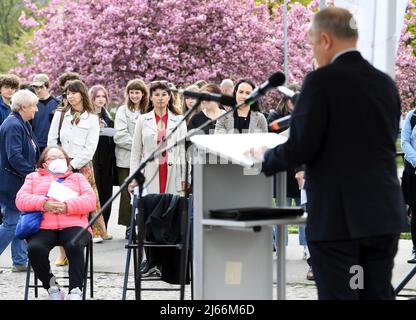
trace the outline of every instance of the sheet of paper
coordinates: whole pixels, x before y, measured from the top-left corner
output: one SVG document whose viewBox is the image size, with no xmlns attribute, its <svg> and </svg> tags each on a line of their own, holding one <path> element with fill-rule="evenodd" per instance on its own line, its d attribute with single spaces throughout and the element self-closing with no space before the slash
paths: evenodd
<svg viewBox="0 0 416 320">
<path fill-rule="evenodd" d="M 78 193 L 65 186 L 60 183 L 53 181 L 50 186 L 49 190 L 47 194 L 48 197 L 55 199 L 62 202 L 75 198 L 79 195 Z"/>
<path fill-rule="evenodd" d="M 102 136 L 106 136 L 113 137 L 115 134 L 117 130 L 113 128 L 101 128 L 100 131 L 100 135 Z"/>
<path fill-rule="evenodd" d="M 196 135 L 191 137 L 191 141 L 198 147 L 207 151 L 218 154 L 222 157 L 233 161 L 239 163 L 244 166 L 250 167 L 259 161 L 253 159 L 244 154 L 251 148 L 253 148 L 265 146 L 270 149 L 287 141 L 287 137 L 274 133 L 255 133 L 251 134 L 226 134 L 204 135 Z"/>
</svg>

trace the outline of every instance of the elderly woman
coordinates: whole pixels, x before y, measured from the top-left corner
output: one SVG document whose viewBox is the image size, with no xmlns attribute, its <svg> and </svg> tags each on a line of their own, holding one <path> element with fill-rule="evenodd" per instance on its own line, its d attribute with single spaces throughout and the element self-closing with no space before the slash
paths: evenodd
<svg viewBox="0 0 416 320">
<path fill-rule="evenodd" d="M 39 156 L 39 148 L 36 139 L 33 134 L 29 120 L 33 119 L 37 109 L 38 98 L 35 94 L 28 90 L 19 90 L 12 96 L 11 105 L 11 113 L 2 124 L 0 129 L 0 203 L 4 215 L 3 222 L 0 226 L 0 255 L 11 242 L 13 266 L 12 271 L 18 272 L 26 270 L 27 262 L 27 247 L 26 242 L 15 237 L 15 230 L 20 214 L 19 210 L 16 208 L 15 201 L 16 194 L 23 184 L 26 175 L 34 171 L 36 162 Z"/>
<path fill-rule="evenodd" d="M 261 113 L 257 102 L 250 106 L 248 105 L 242 105 L 233 112 L 222 118 L 217 121 L 215 131 L 216 134 L 233 133 L 264 133 L 268 132 L 268 128 L 266 119 L 262 113 Z M 256 86 L 250 79 L 241 79 L 236 84 L 233 91 L 233 96 L 238 104 L 243 103 L 253 91 Z"/>
<path fill-rule="evenodd" d="M 64 300 L 64 294 L 56 283 L 49 264 L 49 252 L 56 246 L 63 246 L 69 259 L 69 293 L 67 300 L 81 300 L 82 296 L 81 290 L 84 276 L 84 258 L 83 249 L 85 245 L 91 238 L 92 230 L 90 234 L 86 233 L 80 244 L 73 244 L 72 240 L 88 223 L 88 214 L 96 208 L 96 197 L 93 189 L 83 175 L 68 170 L 70 163 L 69 157 L 61 147 L 47 147 L 41 155 L 38 162 L 38 169 L 27 176 L 24 184 L 17 194 L 16 199 L 16 205 L 22 212 L 31 211 L 42 211 L 44 216 L 40 226 L 40 231 L 28 238 L 28 250 L 30 261 L 36 275 L 42 282 L 43 286 L 48 292 L 51 300 Z M 75 192 L 74 196 L 67 199 L 63 202 L 51 197 L 45 197 L 54 181 L 60 182 L 63 187 Z"/>
</svg>

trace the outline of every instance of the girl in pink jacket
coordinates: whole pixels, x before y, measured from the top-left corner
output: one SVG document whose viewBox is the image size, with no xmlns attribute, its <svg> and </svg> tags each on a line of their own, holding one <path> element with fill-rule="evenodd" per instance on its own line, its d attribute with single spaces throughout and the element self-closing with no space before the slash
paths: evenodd
<svg viewBox="0 0 416 320">
<path fill-rule="evenodd" d="M 32 173 L 27 176 L 24 184 L 16 196 L 16 206 L 21 212 L 36 211 L 43 211 L 44 217 L 40 226 L 40 231 L 28 238 L 28 253 L 31 264 L 36 275 L 42 282 L 44 288 L 48 291 L 51 300 L 64 300 L 64 294 L 59 288 L 50 269 L 49 258 L 49 252 L 56 246 L 64 246 L 69 260 L 69 293 L 67 300 L 79 300 L 83 297 L 81 291 L 84 275 L 84 246 L 91 239 L 92 231 L 85 234 L 80 244 L 73 245 L 71 241 L 88 223 L 88 214 L 96 209 L 96 197 L 92 188 L 83 175 L 68 171 L 69 158 L 62 148 L 55 146 L 45 148 L 39 159 L 37 171 Z M 74 191 L 79 195 L 71 199 L 61 202 L 46 196 L 52 182 L 62 178 L 61 185 Z"/>
</svg>

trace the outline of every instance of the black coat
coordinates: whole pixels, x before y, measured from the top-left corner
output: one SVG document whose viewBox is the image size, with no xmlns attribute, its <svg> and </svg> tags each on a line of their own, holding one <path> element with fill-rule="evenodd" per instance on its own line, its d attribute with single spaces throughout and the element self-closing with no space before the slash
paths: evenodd
<svg viewBox="0 0 416 320">
<path fill-rule="evenodd" d="M 181 227 L 183 212 L 187 200 L 183 197 L 171 194 L 148 194 L 143 199 L 143 204 L 144 210 L 143 215 L 146 233 L 146 240 L 160 244 L 165 244 L 169 245 L 181 243 Z M 180 264 L 180 250 L 169 248 L 149 248 L 146 250 L 147 258 L 153 264 L 161 265 L 162 275 L 161 280 L 173 284 L 179 284 Z M 189 283 L 189 270 L 187 265 L 186 283 Z"/>
<path fill-rule="evenodd" d="M 307 225 L 307 241 L 321 241 L 344 240 L 399 233 L 404 215 L 404 204 L 397 173 L 395 158 L 395 142 L 399 133 L 400 99 L 396 86 L 389 76 L 374 68 L 357 52 L 349 52 L 338 57 L 334 62 L 311 73 L 305 79 L 298 102 L 292 115 L 290 137 L 287 142 L 266 153 L 262 169 L 267 175 L 306 163 L 306 183 L 308 220 Z"/>
</svg>

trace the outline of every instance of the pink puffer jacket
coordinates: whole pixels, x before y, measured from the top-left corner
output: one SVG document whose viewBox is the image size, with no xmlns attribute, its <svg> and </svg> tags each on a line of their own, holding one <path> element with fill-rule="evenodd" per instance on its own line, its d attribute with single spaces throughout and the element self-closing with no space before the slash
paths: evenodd
<svg viewBox="0 0 416 320">
<path fill-rule="evenodd" d="M 57 214 L 48 212 L 44 212 L 44 218 L 41 223 L 40 229 L 58 230 L 70 227 L 86 227 L 88 223 L 88 214 L 96 209 L 96 199 L 95 192 L 82 174 L 69 172 L 57 175 L 50 172 L 44 169 L 38 169 L 37 171 L 30 174 L 26 177 L 24 184 L 17 194 L 16 199 L 16 205 L 19 210 L 23 212 L 34 211 L 44 211 L 43 206 L 45 202 L 49 200 L 56 201 L 56 200 L 45 197 L 49 189 L 51 183 L 59 178 L 66 178 L 61 184 L 67 187 L 78 193 L 78 197 L 66 201 L 68 211 L 64 214 Z"/>
</svg>

